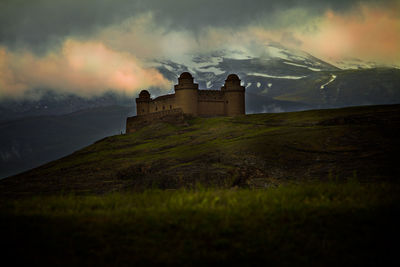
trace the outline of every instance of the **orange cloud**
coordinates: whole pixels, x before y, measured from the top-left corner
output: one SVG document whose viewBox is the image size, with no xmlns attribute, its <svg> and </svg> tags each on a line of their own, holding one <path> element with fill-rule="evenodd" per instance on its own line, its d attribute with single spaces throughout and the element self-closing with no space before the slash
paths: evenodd
<svg viewBox="0 0 400 267">
<path fill-rule="evenodd" d="M 339 59 L 348 57 L 359 58 L 366 60 L 371 60 L 388 64 L 400 64 L 400 16 L 400 5 L 396 5 L 389 9 L 384 9 L 368 6 L 361 6 L 356 10 L 351 13 L 342 15 L 331 11 L 326 12 L 321 22 L 318 26 L 319 31 L 306 34 L 299 34 L 299 38 L 302 40 L 303 44 L 302 48 L 316 55 L 324 58 Z"/>
<path fill-rule="evenodd" d="M 170 82 L 163 77 L 156 69 L 147 67 L 133 55 L 128 53 L 115 51 L 109 48 L 100 42 L 81 42 L 73 40 L 67 40 L 58 52 L 52 52 L 42 57 L 37 56 L 28 51 L 11 52 L 5 48 L 0 47 L 0 97 L 9 96 L 21 96 L 28 89 L 37 87 L 44 88 L 50 88 L 73 93 L 85 96 L 99 94 L 111 89 L 129 94 L 133 94 L 144 88 L 152 87 L 158 87 L 164 89 L 170 89 Z"/>
<path fill-rule="evenodd" d="M 206 28 L 197 36 L 185 31 L 168 30 L 155 23 L 151 14 L 145 14 L 139 17 L 128 19 L 122 23 L 99 29 L 95 35 L 87 38 L 97 41 L 79 41 L 71 38 L 66 40 L 60 49 L 39 57 L 29 51 L 11 51 L 0 45 L 0 98 L 6 96 L 22 96 L 26 90 L 33 88 L 50 88 L 86 96 L 99 94 L 110 89 L 135 95 L 140 89 L 151 87 L 170 89 L 172 84 L 155 69 L 146 66 L 145 62 L 164 57 L 185 64 L 186 56 L 221 49 L 242 51 L 249 56 L 264 56 L 266 44 L 274 41 L 306 51 L 324 60 L 334 61 L 346 58 L 356 58 L 379 63 L 400 65 L 400 4 L 396 4 L 390 9 L 365 4 L 347 13 L 338 13 L 328 11 L 320 17 L 305 21 L 304 25 L 270 28 L 258 24 L 236 29 L 210 27 Z M 287 18 L 298 14 L 302 18 L 302 10 L 294 9 Z"/>
</svg>

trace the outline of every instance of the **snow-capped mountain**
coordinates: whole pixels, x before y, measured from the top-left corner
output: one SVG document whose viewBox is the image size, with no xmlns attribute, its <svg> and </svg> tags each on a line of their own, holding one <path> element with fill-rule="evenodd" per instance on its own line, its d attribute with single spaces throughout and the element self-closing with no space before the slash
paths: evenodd
<svg viewBox="0 0 400 267">
<path fill-rule="evenodd" d="M 265 46 L 265 50 L 257 57 L 249 55 L 242 51 L 237 50 L 229 51 L 225 50 L 212 52 L 208 54 L 186 55 L 179 60 L 173 60 L 169 59 L 156 61 L 158 70 L 167 78 L 174 81 L 182 71 L 188 71 L 192 73 L 202 88 L 219 88 L 228 74 L 233 72 L 238 74 L 246 86 L 248 81 L 253 84 L 254 78 L 261 78 L 258 82 L 262 84 L 266 80 L 295 80 L 303 78 L 313 73 L 323 71 L 332 71 L 339 70 L 337 67 L 318 59 L 307 53 L 300 51 L 290 50 L 278 44 L 270 44 Z M 256 80 L 254 86 L 258 85 Z"/>
<path fill-rule="evenodd" d="M 220 89 L 229 73 L 237 73 L 246 87 L 246 103 L 247 113 L 258 112 L 276 112 L 300 110 L 314 108 L 336 107 L 354 105 L 400 103 L 399 85 L 400 69 L 371 69 L 364 64 L 361 70 L 348 69 L 344 70 L 317 58 L 305 52 L 286 48 L 279 44 L 274 43 L 265 45 L 263 50 L 255 56 L 240 50 L 230 50 L 215 51 L 207 54 L 185 55 L 178 60 L 167 59 L 155 61 L 157 69 L 168 79 L 175 82 L 180 73 L 190 71 L 201 88 L 208 89 Z M 381 79 L 391 80 L 391 85 L 387 83 L 380 83 Z M 379 94 L 390 96 L 383 99 Z"/>
</svg>

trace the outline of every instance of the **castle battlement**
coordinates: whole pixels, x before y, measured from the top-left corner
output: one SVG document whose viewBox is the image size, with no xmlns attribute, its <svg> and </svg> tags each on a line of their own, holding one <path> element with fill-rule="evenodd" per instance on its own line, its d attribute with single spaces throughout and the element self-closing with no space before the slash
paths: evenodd
<svg viewBox="0 0 400 267">
<path fill-rule="evenodd" d="M 160 96 L 152 100 L 150 93 L 146 90 L 142 90 L 136 100 L 136 104 L 137 116 L 128 118 L 126 132 L 132 132 L 134 121 L 149 121 L 158 119 L 164 115 L 181 113 L 196 116 L 210 117 L 213 116 L 233 116 L 245 114 L 245 87 L 240 85 L 241 79 L 235 74 L 230 74 L 225 81 L 225 83 L 220 90 L 199 90 L 198 85 L 189 72 L 183 72 L 178 79 L 178 83 L 174 87 L 176 93 Z"/>
</svg>

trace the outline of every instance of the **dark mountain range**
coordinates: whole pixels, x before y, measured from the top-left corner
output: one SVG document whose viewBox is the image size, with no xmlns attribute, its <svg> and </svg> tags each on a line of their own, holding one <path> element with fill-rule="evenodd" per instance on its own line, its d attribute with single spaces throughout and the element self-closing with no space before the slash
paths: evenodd
<svg viewBox="0 0 400 267">
<path fill-rule="evenodd" d="M 21 118 L 28 117 L 52 115 L 59 115 L 66 114 L 86 109 L 111 106 L 128 106 L 132 107 L 134 100 L 128 97 L 111 92 L 107 92 L 100 96 L 95 96 L 90 98 L 86 98 L 71 94 L 58 93 L 51 90 L 46 90 L 34 89 L 27 92 L 25 97 L 21 99 L 6 99 L 0 100 L 0 121 L 8 121 Z"/>
<path fill-rule="evenodd" d="M 95 141 L 104 137 L 121 133 L 125 130 L 125 120 L 133 108 L 117 106 L 109 106 L 83 110 L 68 114 L 47 116 L 27 117 L 11 121 L 0 122 L 0 178 L 20 172 L 40 165 L 52 160 L 62 157 Z"/>
</svg>

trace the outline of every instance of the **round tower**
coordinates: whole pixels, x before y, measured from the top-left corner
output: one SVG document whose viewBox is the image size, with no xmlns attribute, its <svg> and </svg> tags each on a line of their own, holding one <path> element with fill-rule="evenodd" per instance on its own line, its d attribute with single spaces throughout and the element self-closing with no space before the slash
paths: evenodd
<svg viewBox="0 0 400 267">
<path fill-rule="evenodd" d="M 142 90 L 139 95 L 139 98 L 136 98 L 136 104 L 137 116 L 149 114 L 149 104 L 151 100 L 150 93 L 146 90 Z"/>
<path fill-rule="evenodd" d="M 187 72 L 183 72 L 178 79 L 178 83 L 175 87 L 175 100 L 177 108 L 181 108 L 184 113 L 188 114 L 197 115 L 198 113 L 198 84 L 194 83 L 192 75 Z"/>
<path fill-rule="evenodd" d="M 224 86 L 220 89 L 224 92 L 225 104 L 225 112 L 227 116 L 232 116 L 245 114 L 245 87 L 240 85 L 241 80 L 239 78 L 236 74 L 230 74 L 225 81 Z"/>
</svg>

